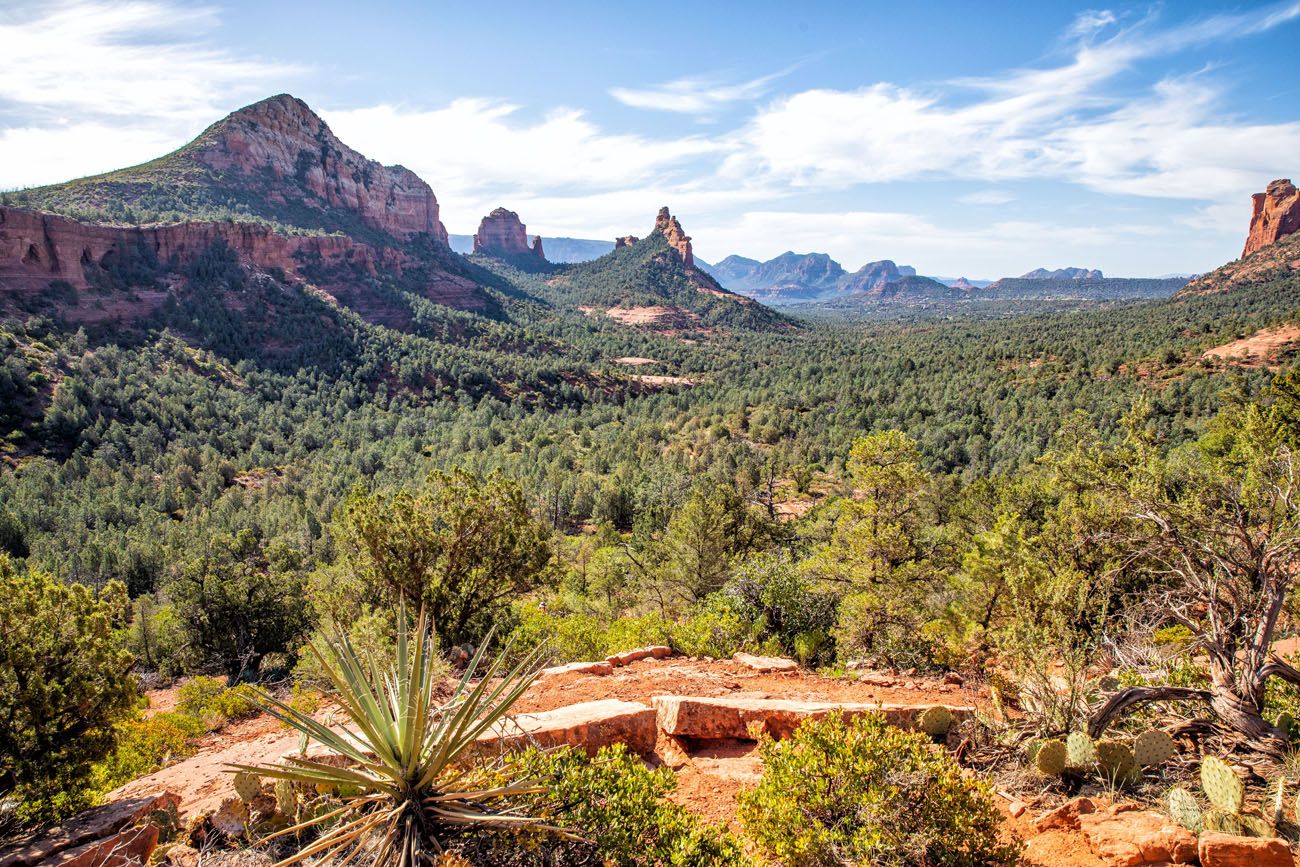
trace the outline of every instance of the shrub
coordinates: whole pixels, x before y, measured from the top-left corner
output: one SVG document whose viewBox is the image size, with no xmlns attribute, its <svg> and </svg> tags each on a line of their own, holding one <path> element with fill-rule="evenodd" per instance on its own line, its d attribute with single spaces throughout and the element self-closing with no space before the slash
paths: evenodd
<svg viewBox="0 0 1300 867">
<path fill-rule="evenodd" d="M 219 678 L 197 675 L 178 689 L 178 711 L 199 721 L 210 730 L 220 729 L 229 722 L 256 715 L 259 711 L 256 701 L 258 694 L 254 688 L 244 683 L 233 688 L 226 687 Z"/>
<path fill-rule="evenodd" d="M 715 594 L 707 599 L 695 612 L 675 625 L 672 630 L 672 645 L 679 651 L 689 656 L 704 656 L 718 658 L 728 657 L 752 643 L 753 624 L 741 618 L 727 603 L 721 595 Z"/>
<path fill-rule="evenodd" d="M 85 787 L 93 763 L 110 754 L 117 735 L 117 723 L 129 716 L 137 696 L 136 682 L 129 672 L 132 657 L 114 639 L 113 626 L 125 608 L 125 587 L 114 581 L 97 596 L 83 585 L 62 583 L 46 573 L 15 571 L 7 557 L 0 556 L 0 622 L 5 626 L 0 648 L 0 798 L 13 793 L 18 801 L 21 821 L 35 821 L 57 818 L 84 806 L 90 799 Z"/>
<path fill-rule="evenodd" d="M 677 784 L 670 768 L 651 769 L 620 744 L 602 749 L 594 759 L 570 748 L 549 752 L 532 749 L 512 758 L 507 765 L 508 775 L 537 781 L 547 791 L 527 799 L 525 810 L 555 826 L 575 831 L 580 841 L 547 840 L 541 843 L 549 860 L 532 862 L 517 857 L 522 844 L 512 836 L 500 835 L 467 842 L 462 851 L 475 864 L 545 863 L 558 865 L 603 863 L 620 867 L 653 867 L 660 865 L 689 865 L 693 867 L 720 867 L 747 863 L 737 839 L 724 828 L 708 825 L 690 812 L 665 798 Z"/>
<path fill-rule="evenodd" d="M 131 720 L 119 725 L 117 746 L 109 756 L 94 766 L 89 786 L 98 794 L 102 795 L 128 782 L 194 753 L 193 741 L 205 732 L 203 722 L 187 714 L 171 712 L 157 714 L 149 718 Z"/>
<path fill-rule="evenodd" d="M 946 753 L 935 751 L 926 737 L 889 726 L 880 715 L 864 715 L 849 721 L 835 715 L 806 723 L 785 743 L 764 739 L 759 746 L 766 770 L 757 788 L 740 795 L 740 817 L 747 834 L 772 858 L 789 867 L 852 864 L 964 867 L 968 865 L 1011 865 L 1019 862 L 1019 847 L 998 839 L 999 816 L 987 784 L 963 778 L 959 765 Z"/>
<path fill-rule="evenodd" d="M 782 654 L 795 656 L 808 665 L 834 659 L 834 644 L 828 638 L 837 621 L 838 598 L 836 594 L 814 590 L 806 574 L 802 573 L 788 554 L 758 556 L 744 563 L 723 590 L 724 598 L 738 617 L 753 624 L 755 636 L 761 640 L 775 638 Z"/>
</svg>

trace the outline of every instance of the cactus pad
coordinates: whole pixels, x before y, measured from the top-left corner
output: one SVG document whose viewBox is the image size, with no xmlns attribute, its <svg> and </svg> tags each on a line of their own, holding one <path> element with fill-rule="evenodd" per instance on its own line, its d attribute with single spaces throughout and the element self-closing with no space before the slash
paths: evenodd
<svg viewBox="0 0 1300 867">
<path fill-rule="evenodd" d="M 1151 767 L 1163 764 L 1175 756 L 1178 750 L 1172 738 L 1163 731 L 1154 729 L 1142 733 L 1134 740 L 1133 753 L 1138 764 L 1145 767 Z"/>
<path fill-rule="evenodd" d="M 1173 788 L 1166 794 L 1166 804 L 1168 811 L 1172 818 L 1185 828 L 1193 833 L 1199 834 L 1204 828 L 1203 815 L 1200 805 L 1192 794 L 1185 789 Z"/>
<path fill-rule="evenodd" d="M 917 725 L 920 730 L 933 737 L 938 737 L 946 735 L 953 725 L 953 717 L 948 708 L 940 705 L 929 708 L 920 714 L 917 720 Z"/>
<path fill-rule="evenodd" d="M 1201 782 L 1203 790 L 1210 801 L 1217 809 L 1233 814 L 1240 813 L 1244 800 L 1244 787 L 1241 781 L 1226 762 L 1214 756 L 1206 756 L 1201 765 Z"/>
<path fill-rule="evenodd" d="M 1113 779 L 1117 782 L 1129 782 L 1141 776 L 1133 753 L 1127 745 L 1117 740 L 1106 739 L 1099 742 L 1095 745 L 1098 764 L 1103 775 Z"/>
<path fill-rule="evenodd" d="M 274 790 L 277 810 L 280 815 L 290 818 L 297 816 L 298 797 L 293 785 L 289 780 L 281 779 L 276 781 Z"/>
<path fill-rule="evenodd" d="M 1058 776 L 1065 771 L 1067 763 L 1067 749 L 1065 743 L 1059 740 L 1053 740 L 1042 743 L 1039 747 L 1034 758 L 1035 767 L 1042 773 L 1052 776 Z M 1300 809 L 1300 801 L 1297 808 Z"/>
<path fill-rule="evenodd" d="M 247 804 L 259 797 L 262 791 L 262 782 L 260 776 L 248 771 L 239 771 L 234 775 L 233 783 L 236 793 L 243 802 Z"/>
<path fill-rule="evenodd" d="M 1067 765 L 1070 769 L 1079 770 L 1092 770 L 1097 763 L 1098 757 L 1094 743 L 1086 733 L 1080 732 L 1073 732 L 1066 739 L 1067 755 Z"/>
</svg>

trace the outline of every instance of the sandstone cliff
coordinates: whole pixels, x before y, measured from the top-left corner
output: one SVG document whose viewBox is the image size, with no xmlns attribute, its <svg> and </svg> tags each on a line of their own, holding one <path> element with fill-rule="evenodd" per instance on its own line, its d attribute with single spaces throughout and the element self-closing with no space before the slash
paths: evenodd
<svg viewBox="0 0 1300 867">
<path fill-rule="evenodd" d="M 473 253 L 508 258 L 530 255 L 544 261 L 541 236 L 537 236 L 530 248 L 526 227 L 520 220 L 518 214 L 501 207 L 497 207 L 481 220 L 477 233 L 473 236 Z"/>
<path fill-rule="evenodd" d="M 1243 258 L 1287 236 L 1300 230 L 1300 193 L 1289 179 L 1278 179 L 1269 184 L 1265 192 L 1253 194 L 1253 208 L 1249 234 L 1242 254 Z"/>
<path fill-rule="evenodd" d="M 136 252 L 145 254 L 165 269 L 179 269 L 191 264 L 215 243 L 223 242 L 235 251 L 245 266 L 262 270 L 279 269 L 292 279 L 307 265 L 344 270 L 348 275 L 374 276 L 382 272 L 399 278 L 408 270 L 420 275 L 419 291 L 436 302 L 472 310 L 484 307 L 484 296 L 473 281 L 461 275 L 424 267 L 428 264 L 409 252 L 393 247 L 377 247 L 340 235 L 284 235 L 263 224 L 210 221 L 139 227 L 125 227 L 83 223 L 67 217 L 11 208 L 0 208 L 0 288 L 28 296 L 46 290 L 52 281 L 63 280 L 77 289 L 87 289 L 92 274 L 109 269 Z"/>
</svg>

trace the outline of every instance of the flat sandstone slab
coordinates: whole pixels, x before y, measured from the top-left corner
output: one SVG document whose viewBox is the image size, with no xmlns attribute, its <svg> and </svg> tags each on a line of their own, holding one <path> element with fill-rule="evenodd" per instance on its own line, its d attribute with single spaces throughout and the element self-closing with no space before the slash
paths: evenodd
<svg viewBox="0 0 1300 867">
<path fill-rule="evenodd" d="M 787 738 L 804 720 L 820 718 L 832 712 L 841 712 L 851 716 L 875 712 L 883 714 L 889 723 L 903 727 L 912 727 L 914 718 L 930 706 L 922 705 L 818 702 L 789 700 L 723 697 L 655 696 L 652 700 L 658 713 L 658 726 L 665 734 L 702 740 L 723 739 L 750 739 L 750 725 L 756 725 L 772 737 Z M 948 706 L 954 717 L 960 720 L 973 714 L 974 708 L 967 706 Z"/>
<path fill-rule="evenodd" d="M 619 743 L 626 744 L 630 752 L 645 756 L 653 753 L 657 737 L 656 714 L 654 709 L 642 703 L 606 699 L 572 705 L 549 711 L 517 715 L 499 724 L 479 738 L 480 746 L 486 748 L 495 746 L 512 748 L 533 745 L 543 748 L 570 746 L 584 748 L 590 754 L 595 754 L 600 748 Z"/>
</svg>

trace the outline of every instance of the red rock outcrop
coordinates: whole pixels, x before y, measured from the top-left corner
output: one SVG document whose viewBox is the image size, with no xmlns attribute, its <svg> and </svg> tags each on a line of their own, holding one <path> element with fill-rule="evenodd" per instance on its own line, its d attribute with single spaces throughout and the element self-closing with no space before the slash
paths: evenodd
<svg viewBox="0 0 1300 867">
<path fill-rule="evenodd" d="M 1253 194 L 1253 209 L 1249 234 L 1242 254 L 1243 258 L 1260 249 L 1270 245 L 1282 238 L 1300 230 L 1300 193 L 1289 179 L 1277 179 L 1268 185 L 1266 192 Z"/>
<path fill-rule="evenodd" d="M 634 246 L 638 241 L 639 239 L 632 235 L 615 238 L 615 249 Z"/>
<path fill-rule="evenodd" d="M 655 231 L 661 233 L 672 247 L 678 252 L 685 264 L 693 267 L 694 263 L 690 237 L 686 235 L 677 218 L 672 216 L 667 207 L 662 207 L 658 213 L 655 226 Z"/>
<path fill-rule="evenodd" d="M 398 275 L 412 262 L 408 254 L 394 247 L 374 247 L 341 235 L 282 235 L 265 224 L 230 222 L 194 222 L 142 227 L 123 227 L 84 223 L 66 217 L 13 208 L 0 208 L 0 287 L 31 293 L 44 291 L 52 280 L 63 280 L 80 290 L 88 287 L 87 271 L 108 267 L 132 250 L 149 250 L 161 264 L 175 267 L 188 265 L 219 240 L 231 247 L 245 264 L 260 269 L 279 268 L 292 277 L 308 261 L 328 267 L 343 266 L 372 276 L 382 271 Z M 436 271 L 425 288 L 427 297 L 451 306 L 477 308 L 483 303 L 471 279 Z"/>
<path fill-rule="evenodd" d="M 236 172 L 247 187 L 256 190 L 270 202 L 301 201 L 308 205 L 350 209 L 358 213 L 367 225 L 401 238 L 426 232 L 445 245 L 448 236 L 439 218 L 439 207 L 431 187 L 411 171 L 401 166 L 384 166 L 345 145 L 303 101 L 284 93 L 238 110 L 212 126 L 184 150 L 193 160 L 223 175 Z"/>
<path fill-rule="evenodd" d="M 537 237 L 530 248 L 526 228 L 517 214 L 502 207 L 497 207 L 481 220 L 477 233 L 473 237 L 473 253 L 494 256 L 516 256 L 530 254 L 544 260 L 541 237 Z"/>
</svg>

